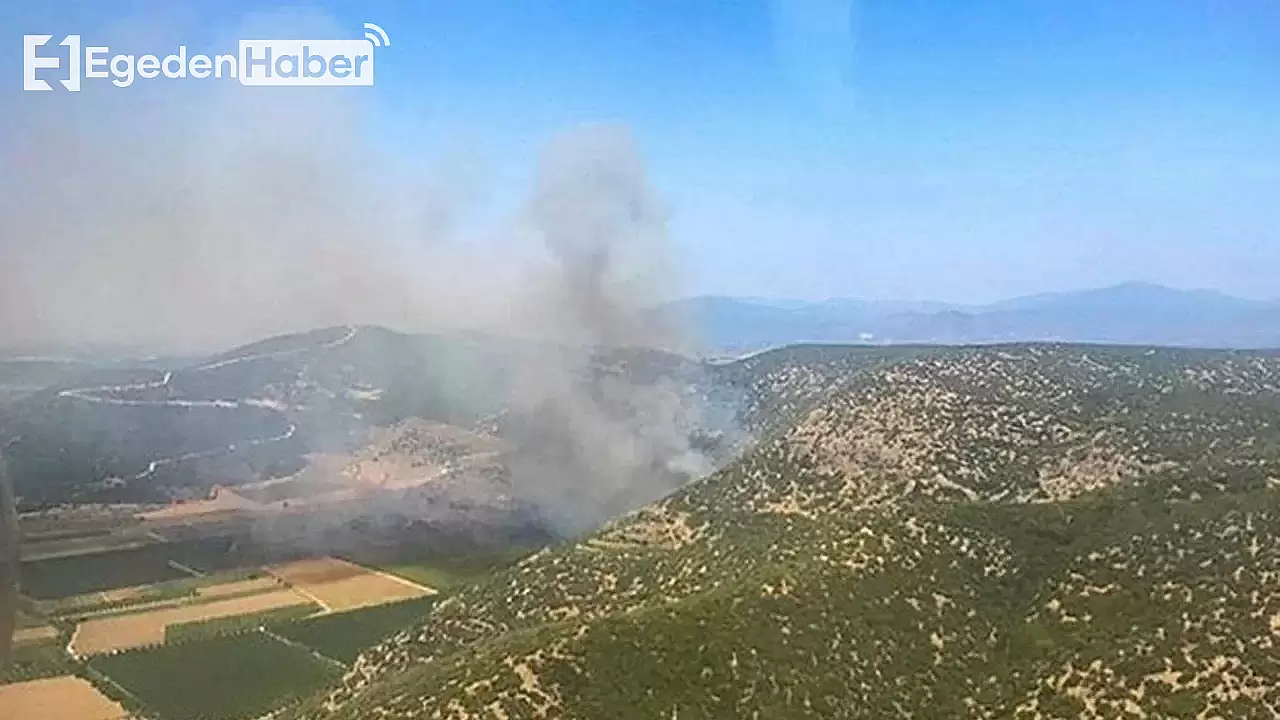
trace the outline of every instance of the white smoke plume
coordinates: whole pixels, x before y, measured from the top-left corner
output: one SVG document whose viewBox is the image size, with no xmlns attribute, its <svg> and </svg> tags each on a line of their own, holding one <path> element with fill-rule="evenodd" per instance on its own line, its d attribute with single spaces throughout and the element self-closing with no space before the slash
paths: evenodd
<svg viewBox="0 0 1280 720">
<path fill-rule="evenodd" d="M 426 325 L 442 316 L 429 299 L 447 295 L 444 273 L 429 273 L 446 262 L 447 200 L 439 180 L 393 172 L 365 145 L 359 107 L 346 104 L 340 94 L 246 97 L 238 87 L 204 96 L 179 93 L 172 103 L 150 88 L 158 105 L 117 100 L 108 93 L 79 99 L 84 106 L 52 105 L 27 114 L 4 144 L 0 175 L 0 288 L 0 321 L 7 347 L 108 343 L 164 350 L 210 350 L 276 333 L 349 322 Z M 96 118 L 92 124 L 76 120 L 83 112 Z"/>
<path fill-rule="evenodd" d="M 686 385 L 676 381 L 641 382 L 626 372 L 610 372 L 591 351 L 596 347 L 678 349 L 688 342 L 676 321 L 640 311 L 658 298 L 674 273 L 667 252 L 664 210 L 653 194 L 642 163 L 626 131 L 616 127 L 590 127 L 557 138 L 543 156 L 530 210 L 532 224 L 553 258 L 537 308 L 540 321 L 549 324 L 546 334 L 570 343 L 520 367 L 510 430 L 529 451 L 513 461 L 514 482 L 548 512 L 551 520 L 563 532 L 578 532 L 614 513 L 657 499 L 680 483 L 708 469 L 708 460 L 690 446 L 691 433 L 702 424 L 698 403 L 685 394 Z"/>
<path fill-rule="evenodd" d="M 542 349 L 518 369 L 506 425 L 526 449 L 510 467 L 515 487 L 564 532 L 577 532 L 619 510 L 657 497 L 709 466 L 689 440 L 702 411 L 680 382 L 639 383 L 624 373 L 599 372 L 592 348 L 687 349 L 695 345 L 676 321 L 647 310 L 679 294 L 679 276 L 666 233 L 665 215 L 631 136 L 622 125 L 595 124 L 569 129 L 547 144 L 525 207 L 479 236 L 457 232 L 479 185 L 466 156 L 397 159 L 370 140 L 368 97 L 328 88 L 273 92 L 229 86 L 161 85 L 25 101 L 7 120 L 0 141 L 0 347 L 35 350 L 81 344 L 121 346 L 156 351 L 212 351 L 282 333 L 338 324 L 378 324 L 405 331 L 473 329 L 534 339 Z"/>
</svg>

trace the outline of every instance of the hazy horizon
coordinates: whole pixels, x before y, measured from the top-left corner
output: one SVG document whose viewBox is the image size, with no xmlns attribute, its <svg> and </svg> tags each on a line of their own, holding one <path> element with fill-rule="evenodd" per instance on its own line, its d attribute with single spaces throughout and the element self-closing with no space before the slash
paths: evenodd
<svg viewBox="0 0 1280 720">
<path fill-rule="evenodd" d="M 1001 296 L 982 302 L 966 302 L 931 296 L 905 297 L 870 297 L 854 295 L 820 296 L 805 297 L 799 296 L 771 296 L 755 294 L 744 294 L 736 295 L 713 293 L 703 293 L 684 296 L 681 300 L 692 300 L 717 297 L 738 300 L 777 303 L 797 303 L 814 304 L 847 300 L 886 304 L 934 304 L 961 307 L 979 308 L 1013 300 L 1041 295 L 1066 294 L 1102 291 L 1125 287 L 1140 287 L 1161 288 L 1178 292 L 1196 293 L 1207 292 L 1252 302 L 1280 302 L 1280 292 L 1270 295 L 1253 296 L 1235 293 L 1212 287 L 1181 286 L 1137 280 L 1129 280 L 1104 285 L 1052 287 L 1017 295 Z"/>
<path fill-rule="evenodd" d="M 1145 282 L 1271 301 L 1280 267 L 1280 234 L 1272 201 L 1280 176 L 1280 5 L 1259 0 L 1232 3 L 1087 2 L 1033 7 L 994 0 L 957 6 L 860 0 L 779 0 L 730 4 L 561 2 L 551 5 L 337 3 L 280 6 L 239 0 L 215 6 L 147 1 L 110 5 L 6 5 L 0 19 L 16 33 L 77 34 L 120 52 L 220 51 L 240 37 L 360 37 L 362 22 L 376 21 L 392 39 L 378 54 L 378 82 L 371 88 L 244 88 L 235 83 L 153 80 L 118 89 L 102 82 L 81 92 L 23 93 L 17 36 L 0 59 L 10 80 L 0 94 L 0 258 L 0 324 L 11 338 L 221 344 L 222 340 L 353 321 L 410 327 L 510 325 L 517 300 L 557 260 L 530 230 L 530 206 L 549 144 L 583 126 L 616 126 L 629 136 L 664 239 L 652 257 L 615 256 L 614 282 L 641 280 L 651 300 L 723 295 L 813 301 L 836 298 L 979 305 L 1021 296 Z"/>
<path fill-rule="evenodd" d="M 717 299 L 783 308 L 816 306 L 825 303 L 856 302 L 889 307 L 902 306 L 921 313 L 939 310 L 982 311 L 995 308 L 1004 303 L 1041 296 L 1072 295 L 1080 293 L 1102 292 L 1129 287 L 1151 290 L 1166 290 L 1181 293 L 1209 293 L 1223 298 L 1280 307 L 1280 297 L 1252 298 L 1228 293 L 1212 288 L 1183 288 L 1140 281 L 1129 281 L 1106 286 L 1049 290 L 1018 296 L 999 298 L 987 303 L 961 303 L 931 298 L 871 298 L 847 296 L 808 299 L 793 297 L 769 297 L 754 295 L 688 294 L 651 307 L 657 308 L 671 304 Z M 87 351 L 102 348 L 141 353 L 201 357 L 208 353 L 230 350 L 241 344 L 248 344 L 274 336 L 302 333 L 336 326 L 321 324 L 282 328 L 277 332 L 259 336 L 247 336 L 231 342 L 200 347 L 171 347 L 160 344 L 71 340 L 24 347 L 6 344 L 0 337 L 0 351 L 18 352 L 15 357 L 33 357 L 21 353 L 44 351 L 54 352 L 82 348 Z M 345 324 L 381 326 L 397 332 L 495 332 L 500 334 L 511 328 L 493 327 L 408 327 L 376 322 L 364 323 L 357 322 Z"/>
</svg>

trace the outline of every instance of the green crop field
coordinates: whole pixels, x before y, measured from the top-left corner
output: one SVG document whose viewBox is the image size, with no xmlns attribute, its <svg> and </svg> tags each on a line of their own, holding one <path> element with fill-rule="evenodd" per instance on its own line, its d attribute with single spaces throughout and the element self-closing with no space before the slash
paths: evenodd
<svg viewBox="0 0 1280 720">
<path fill-rule="evenodd" d="M 357 610 L 320 616 L 272 626 L 272 632 L 313 649 L 327 657 L 350 664 L 361 651 L 375 645 L 381 640 L 425 617 L 436 601 L 436 597 L 426 597 Z"/>
<path fill-rule="evenodd" d="M 23 592 L 30 597 L 43 600 L 82 594 L 116 588 L 164 581 L 182 577 L 186 574 L 168 565 L 168 548 L 159 544 L 145 547 L 121 551 L 24 562 L 21 567 Z"/>
<path fill-rule="evenodd" d="M 40 617 L 32 615 L 19 611 L 16 616 L 16 628 L 21 629 L 43 626 L 48 622 Z"/>
<path fill-rule="evenodd" d="M 457 587 L 485 578 L 525 557 L 534 553 L 540 547 L 516 546 L 487 552 L 474 552 L 457 555 L 447 555 L 433 554 L 429 556 L 399 558 L 391 562 L 375 563 L 382 570 L 430 587 L 443 590 Z"/>
<path fill-rule="evenodd" d="M 176 543 L 159 543 L 131 549 L 24 562 L 21 567 L 23 592 L 30 597 L 42 600 L 167 581 L 190 576 L 172 565 L 171 561 L 190 567 L 196 567 L 216 563 L 216 558 L 226 555 L 232 543 L 231 538 L 210 538 Z"/>
<path fill-rule="evenodd" d="M 102 527 L 79 529 L 74 528 L 62 530 L 54 529 L 39 531 L 27 531 L 28 523 L 25 519 L 22 523 L 23 531 L 23 542 L 28 543 L 37 543 L 106 537 L 112 535 L 113 529 L 108 527 Z"/>
<path fill-rule="evenodd" d="M 54 641 L 16 648 L 13 653 L 13 661 L 9 667 L 0 669 L 0 684 L 4 684 L 58 676 L 76 672 L 77 668 L 73 661 L 64 653 L 60 642 Z"/>
<path fill-rule="evenodd" d="M 154 539 L 134 534 L 107 534 L 84 537 L 65 538 L 46 540 L 24 540 L 21 546 L 21 555 L 23 560 L 51 559 L 55 557 L 111 552 L 153 543 Z"/>
<path fill-rule="evenodd" d="M 246 633 L 198 640 L 95 658 L 90 665 L 136 697 L 149 712 L 168 720 L 234 720 L 258 717 L 271 710 L 289 704 L 318 690 L 339 675 L 339 668 L 314 656 L 303 648 L 291 646 L 261 633 Z"/>
<path fill-rule="evenodd" d="M 318 612 L 321 608 L 315 604 L 308 604 L 274 609 L 262 612 L 172 625 L 165 628 L 165 643 L 176 643 L 219 636 L 237 634 L 263 626 L 279 624 L 301 619 Z"/>
<path fill-rule="evenodd" d="M 196 601 L 201 588 L 260 577 L 265 573 L 256 567 L 197 577 L 185 575 L 176 579 L 150 585 L 130 593 L 125 597 L 105 597 L 100 592 L 41 601 L 35 605 L 43 614 L 57 616 L 69 620 L 76 620 L 92 614 L 127 610 L 139 606 L 161 603 L 174 604 L 182 600 Z"/>
</svg>

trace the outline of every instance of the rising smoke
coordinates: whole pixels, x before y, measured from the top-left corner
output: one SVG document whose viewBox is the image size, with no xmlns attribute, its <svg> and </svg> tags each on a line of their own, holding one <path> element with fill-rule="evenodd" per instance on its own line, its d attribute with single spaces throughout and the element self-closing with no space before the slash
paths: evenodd
<svg viewBox="0 0 1280 720">
<path fill-rule="evenodd" d="M 665 232 L 665 215 L 646 178 L 643 165 L 626 131 L 615 127 L 591 127 L 569 133 L 552 143 L 543 157 L 530 209 L 532 222 L 555 261 L 546 278 L 542 320 L 550 323 L 548 334 L 569 341 L 569 347 L 545 353 L 520 367 L 509 431 L 527 451 L 512 458 L 513 480 L 563 533 L 577 533 L 612 515 L 655 499 L 709 468 L 709 460 L 691 446 L 692 432 L 705 425 L 700 406 L 680 381 L 639 382 L 630 373 L 601 371 L 594 349 L 601 347 L 677 349 L 687 341 L 676 320 L 640 311 L 657 298 L 672 276 Z"/>
<path fill-rule="evenodd" d="M 690 439 L 706 412 L 682 381 L 638 382 L 624 373 L 599 371 L 595 347 L 683 350 L 694 345 L 678 321 L 647 309 L 678 294 L 678 275 L 666 234 L 665 212 L 649 183 L 639 152 L 625 126 L 589 125 L 569 129 L 546 144 L 524 206 L 483 231 L 461 232 L 476 185 L 467 154 L 396 160 L 368 140 L 370 100 L 337 89 L 272 91 L 162 85 L 32 102 L 10 117 L 0 153 L 0 345 L 41 350 L 82 343 L 174 351 L 210 351 L 280 333 L 338 324 L 376 324 L 407 331 L 474 329 L 538 341 L 538 350 L 515 363 L 506 430 L 522 449 L 509 465 L 513 486 L 560 532 L 576 533 L 621 510 L 658 497 L 711 465 Z"/>
<path fill-rule="evenodd" d="M 220 88 L 198 96 L 180 86 L 140 90 L 141 100 L 118 91 L 30 106 L 4 144 L 0 176 L 0 257 L 0 322 L 8 347 L 54 347 L 77 343 L 113 344 L 160 350 L 212 350 L 274 334 L 329 324 L 366 322 L 424 327 L 483 304 L 441 303 L 457 286 L 446 281 L 448 202 L 442 180 L 394 171 L 361 141 L 364 131 L 361 105 L 323 94 L 246 97 L 241 88 Z M 497 288 L 497 282 L 477 276 L 478 288 Z"/>
</svg>

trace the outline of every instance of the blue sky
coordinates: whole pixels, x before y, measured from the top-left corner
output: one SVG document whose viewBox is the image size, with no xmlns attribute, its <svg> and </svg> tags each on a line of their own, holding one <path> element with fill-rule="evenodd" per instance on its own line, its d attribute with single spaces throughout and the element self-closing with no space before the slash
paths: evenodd
<svg viewBox="0 0 1280 720">
<path fill-rule="evenodd" d="M 521 198 L 539 145 L 560 129 L 586 121 L 623 121 L 633 129 L 671 215 L 671 232 L 690 292 L 816 299 L 835 296 L 982 302 L 1012 295 L 1140 280 L 1190 287 L 1210 287 L 1250 297 L 1280 297 L 1280 3 L 1275 0 L 1074 0 L 1070 2 L 874 0 L 714 1 L 677 0 L 420 0 L 308 4 L 358 38 L 363 21 L 377 22 L 393 42 L 379 53 L 377 86 L 359 91 L 372 110 L 362 132 L 385 153 L 446 154 L 461 148 L 483 158 L 486 191 L 498 211 Z M 8 3 L 0 17 L 15 59 L 21 32 L 86 33 L 128 17 L 162 20 L 193 47 L 240 25 L 245 15 L 276 6 L 239 0 L 219 3 Z M 9 91 L 0 103 L 34 102 Z"/>
</svg>

